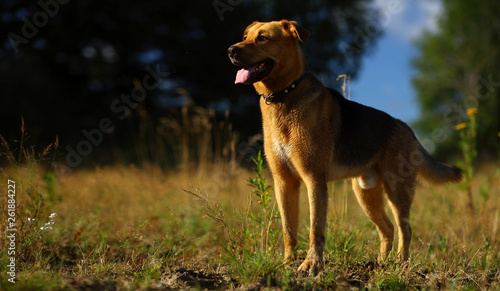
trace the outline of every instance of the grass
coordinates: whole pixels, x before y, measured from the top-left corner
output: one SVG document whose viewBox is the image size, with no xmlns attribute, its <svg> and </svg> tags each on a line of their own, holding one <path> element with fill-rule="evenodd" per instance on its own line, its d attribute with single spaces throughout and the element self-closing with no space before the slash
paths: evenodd
<svg viewBox="0 0 500 291">
<path fill-rule="evenodd" d="M 302 278 L 295 273 L 299 263 L 284 265 L 280 222 L 271 187 L 271 179 L 260 156 L 255 156 L 253 170 L 234 165 L 230 153 L 212 163 L 205 163 L 194 170 L 183 162 L 175 172 L 149 162 L 140 166 L 120 165 L 82 169 L 59 175 L 43 166 L 50 161 L 57 142 L 40 151 L 21 143 L 14 148 L 2 140 L 1 155 L 8 165 L 0 169 L 0 184 L 3 189 L 1 229 L 7 229 L 7 181 L 12 179 L 16 185 L 16 284 L 11 284 L 7 272 L 0 272 L 0 290 L 128 290 L 154 288 L 228 289 L 232 288 L 257 289 L 277 287 L 285 290 L 351 288 L 382 289 L 500 289 L 500 247 L 499 243 L 500 207 L 500 164 L 492 163 L 476 170 L 467 185 L 471 195 L 458 185 L 418 187 L 411 217 L 413 233 L 409 264 L 397 264 L 393 255 L 383 262 L 377 261 L 379 241 L 374 225 L 362 213 L 351 190 L 342 182 L 330 183 L 329 222 L 326 235 L 325 270 L 316 278 Z M 305 257 L 308 244 L 307 194 L 301 188 L 301 221 L 299 235 L 299 256 Z M 10 259 L 7 250 L 9 242 L 3 235 L 0 244 L 0 266 L 6 266 Z M 474 213 L 469 212 L 471 202 L 474 206 Z"/>
</svg>

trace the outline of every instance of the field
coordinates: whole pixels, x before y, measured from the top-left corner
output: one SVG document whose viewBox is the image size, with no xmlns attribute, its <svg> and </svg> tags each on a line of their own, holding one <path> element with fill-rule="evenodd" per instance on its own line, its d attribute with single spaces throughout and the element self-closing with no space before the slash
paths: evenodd
<svg viewBox="0 0 500 291">
<path fill-rule="evenodd" d="M 0 223 L 3 235 L 0 241 L 1 290 L 114 290 L 229 289 L 233 288 L 248 289 L 318 290 L 347 289 L 500 289 L 500 246 L 499 242 L 500 204 L 500 166 L 494 162 L 480 168 L 465 185 L 419 186 L 412 210 L 411 220 L 413 231 L 410 261 L 406 264 L 396 263 L 394 253 L 385 261 L 378 260 L 379 239 L 375 227 L 362 212 L 350 188 L 350 182 L 336 182 L 329 185 L 330 197 L 324 272 L 313 278 L 298 276 L 295 271 L 299 263 L 282 265 L 282 242 L 280 222 L 271 187 L 272 180 L 261 159 L 254 155 L 254 166 L 242 167 L 229 152 L 211 162 L 180 165 L 170 170 L 153 163 L 83 167 L 68 173 L 60 173 L 43 166 L 50 150 L 38 152 L 34 149 L 10 148 L 4 141 L 1 156 L 10 163 L 0 171 L 2 219 Z M 307 196 L 301 188 L 301 220 L 299 238 L 299 255 L 304 259 L 308 244 L 308 217 Z M 8 224 L 10 213 L 14 213 L 15 225 Z M 15 233 L 13 241 L 7 237 Z M 17 230 L 8 232 L 13 225 Z"/>
</svg>

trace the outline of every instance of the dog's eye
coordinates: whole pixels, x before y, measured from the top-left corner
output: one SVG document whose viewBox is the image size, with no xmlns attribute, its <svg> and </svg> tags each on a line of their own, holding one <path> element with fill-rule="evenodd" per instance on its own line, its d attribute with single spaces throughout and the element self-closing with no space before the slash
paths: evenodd
<svg viewBox="0 0 500 291">
<path fill-rule="evenodd" d="M 243 41 L 245 41 L 247 37 L 245 34 L 243 37 Z"/>
<path fill-rule="evenodd" d="M 257 41 L 262 42 L 268 40 L 268 38 L 264 37 L 266 36 L 260 35 L 257 37 Z"/>
</svg>

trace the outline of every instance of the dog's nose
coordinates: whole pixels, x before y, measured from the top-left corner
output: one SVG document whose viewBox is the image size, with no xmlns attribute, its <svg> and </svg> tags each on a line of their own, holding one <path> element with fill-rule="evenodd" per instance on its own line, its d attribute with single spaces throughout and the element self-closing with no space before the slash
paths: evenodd
<svg viewBox="0 0 500 291">
<path fill-rule="evenodd" d="M 239 53 L 241 50 L 241 48 L 237 46 L 233 45 L 229 47 L 227 51 L 229 57 L 232 58 L 236 57 Z"/>
</svg>

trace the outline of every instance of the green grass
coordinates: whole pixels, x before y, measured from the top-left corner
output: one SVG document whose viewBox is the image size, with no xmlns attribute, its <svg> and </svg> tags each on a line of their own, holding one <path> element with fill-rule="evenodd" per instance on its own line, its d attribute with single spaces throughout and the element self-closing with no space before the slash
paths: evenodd
<svg viewBox="0 0 500 291">
<path fill-rule="evenodd" d="M 349 288 L 354 287 L 373 289 L 500 289 L 500 247 L 499 243 L 500 209 L 499 165 L 493 165 L 477 171 L 470 183 L 475 213 L 470 213 L 467 193 L 456 185 L 419 187 L 412 211 L 413 234 L 409 264 L 396 264 L 394 255 L 383 262 L 377 261 L 379 241 L 375 228 L 361 211 L 350 189 L 340 182 L 330 185 L 331 194 L 325 252 L 325 270 L 316 278 L 303 278 L 294 273 L 300 262 L 284 266 L 280 220 L 271 187 L 271 180 L 261 158 L 256 157 L 254 171 L 219 163 L 194 171 L 186 169 L 175 172 L 167 172 L 154 165 L 96 167 L 59 175 L 45 169 L 42 165 L 48 154 L 50 147 L 39 154 L 33 149 L 13 152 L 4 142 L 1 155 L 11 163 L 0 171 L 0 186 L 6 194 L 8 178 L 16 182 L 16 212 L 18 230 L 16 244 L 16 284 L 9 283 L 6 272 L 0 272 L 0 290 L 52 290 L 74 288 L 102 289 L 110 286 L 122 290 L 154 287 L 165 288 L 226 289 L 239 287 L 254 288 L 278 287 L 285 290 Z M 305 257 L 308 244 L 307 198 L 304 187 L 301 191 L 301 219 L 299 238 L 299 256 Z M 4 194 L 0 227 L 6 229 L 7 198 Z M 7 266 L 9 257 L 3 250 L 0 255 L 0 266 Z M 0 241 L 0 249 L 6 250 L 9 242 L 3 237 Z M 224 176 L 224 183 L 213 184 L 214 178 Z M 52 229 L 41 230 L 48 222 Z M 54 218 L 49 218 L 50 213 L 58 213 Z"/>
</svg>

